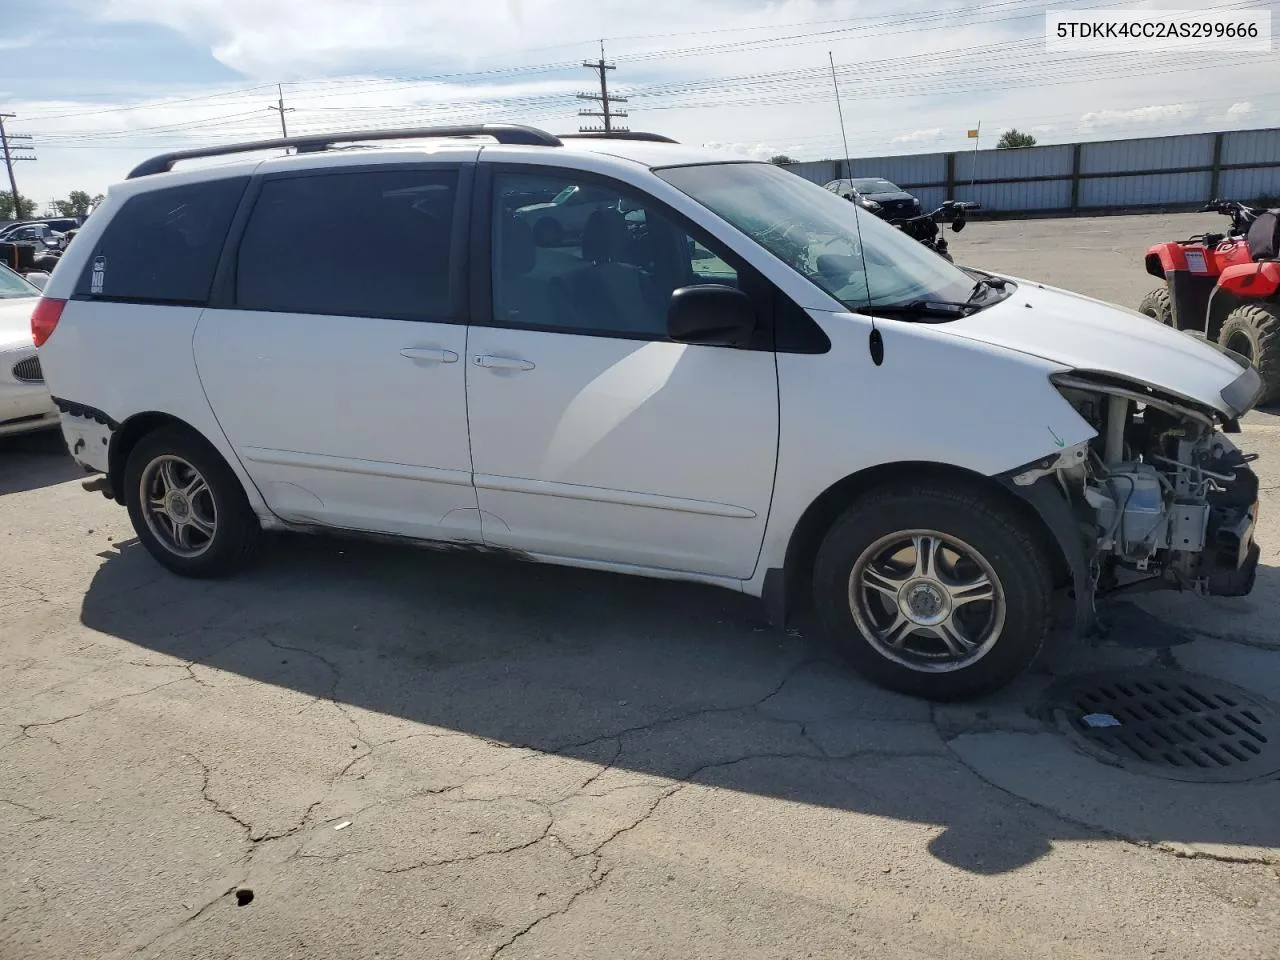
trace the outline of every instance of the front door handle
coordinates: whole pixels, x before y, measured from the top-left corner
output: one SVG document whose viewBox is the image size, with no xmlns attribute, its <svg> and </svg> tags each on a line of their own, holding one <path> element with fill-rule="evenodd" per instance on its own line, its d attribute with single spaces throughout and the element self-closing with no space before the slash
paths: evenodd
<svg viewBox="0 0 1280 960">
<path fill-rule="evenodd" d="M 533 362 L 521 359 L 486 355 L 478 355 L 474 357 L 475 365 L 486 368 L 525 371 L 532 370 L 536 367 Z"/>
<path fill-rule="evenodd" d="M 458 354 L 450 350 L 426 348 L 405 348 L 400 351 L 401 356 L 416 361 L 429 361 L 441 363 L 455 363 L 459 358 Z"/>
</svg>

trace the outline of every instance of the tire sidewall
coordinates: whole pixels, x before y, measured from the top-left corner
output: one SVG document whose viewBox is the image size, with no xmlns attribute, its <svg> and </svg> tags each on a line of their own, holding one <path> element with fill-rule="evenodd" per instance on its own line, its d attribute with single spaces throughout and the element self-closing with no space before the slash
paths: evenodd
<svg viewBox="0 0 1280 960">
<path fill-rule="evenodd" d="M 1155 321 L 1167 326 L 1173 326 L 1171 299 L 1168 286 L 1155 288 L 1145 296 L 1139 305 L 1138 312 L 1142 313 Z"/>
<path fill-rule="evenodd" d="M 1226 349 L 1232 337 L 1237 334 L 1243 334 L 1250 343 L 1251 362 L 1258 371 L 1265 385 L 1257 403 L 1268 403 L 1280 398 L 1280 306 L 1269 301 L 1244 303 L 1232 310 L 1224 320 L 1217 337 L 1218 343 Z"/>
<path fill-rule="evenodd" d="M 816 557 L 814 583 L 816 605 L 826 631 L 844 657 L 864 676 L 893 690 L 938 701 L 975 697 L 1004 685 L 1025 670 L 1040 650 L 1049 626 L 1052 602 L 1052 587 L 1045 558 L 1034 539 L 1013 531 L 1018 519 L 1011 514 L 1001 517 L 988 509 L 967 509 L 970 499 L 923 491 L 916 495 L 873 497 L 848 511 L 831 530 Z M 850 609 L 848 581 L 855 564 L 865 550 L 884 536 L 912 529 L 932 529 L 968 544 L 991 565 L 1005 595 L 1005 620 L 1001 635 L 987 654 L 969 666 L 949 672 L 920 672 L 883 657 L 863 636 Z"/>
<path fill-rule="evenodd" d="M 1228 347 L 1229 341 L 1238 335 L 1242 335 L 1248 340 L 1250 348 L 1250 361 L 1256 368 L 1260 359 L 1259 355 L 1262 347 L 1258 331 L 1248 318 L 1240 315 L 1239 308 L 1228 314 L 1219 333 L 1219 344 L 1223 347 Z"/>
<path fill-rule="evenodd" d="M 135 533 L 155 560 L 173 572 L 192 577 L 220 576 L 239 565 L 240 558 L 247 553 L 248 542 L 257 532 L 257 523 L 238 480 L 216 451 L 201 439 L 179 429 L 165 428 L 143 437 L 130 453 L 123 474 L 125 502 Z M 217 513 L 217 525 L 212 543 L 208 550 L 196 557 L 182 557 L 171 552 L 152 532 L 145 517 L 141 491 L 142 474 L 153 460 L 164 455 L 176 456 L 186 461 L 200 473 L 208 484 Z"/>
</svg>

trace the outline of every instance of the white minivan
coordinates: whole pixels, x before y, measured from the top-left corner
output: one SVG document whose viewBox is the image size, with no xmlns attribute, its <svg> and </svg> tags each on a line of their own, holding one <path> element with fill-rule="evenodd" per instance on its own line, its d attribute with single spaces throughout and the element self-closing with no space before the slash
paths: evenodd
<svg viewBox="0 0 1280 960">
<path fill-rule="evenodd" d="M 489 549 L 531 560 L 712 584 L 761 597 L 777 623 L 811 596 L 831 641 L 866 675 L 889 687 L 934 699 L 973 696 L 1007 683 L 1035 658 L 1062 598 L 1069 597 L 1077 632 L 1091 629 L 1102 597 L 1138 583 L 1241 596 L 1254 585 L 1257 478 L 1228 436 L 1259 395 L 1260 379 L 1246 361 L 1132 312 L 1038 284 L 954 266 L 857 206 L 782 169 L 638 134 L 561 138 L 524 126 L 486 126 L 336 134 L 167 154 L 144 163 L 111 192 L 57 267 L 31 320 L 69 451 L 129 513 L 139 538 L 159 563 L 184 576 L 226 575 L 246 564 L 263 529 L 342 532 Z M 539 237 L 526 216 L 529 196 L 558 196 L 575 187 L 599 199 L 579 234 Z M 246 153 L 231 165 L 172 171 L 183 160 Z M 344 223 L 370 242 L 343 242 L 331 226 Z"/>
</svg>

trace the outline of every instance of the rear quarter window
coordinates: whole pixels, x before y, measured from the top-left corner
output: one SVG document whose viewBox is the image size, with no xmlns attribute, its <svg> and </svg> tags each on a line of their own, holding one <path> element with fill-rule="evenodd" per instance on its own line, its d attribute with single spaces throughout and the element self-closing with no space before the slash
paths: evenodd
<svg viewBox="0 0 1280 960">
<path fill-rule="evenodd" d="M 99 238 L 78 281 L 74 296 L 84 299 L 200 305 L 207 302 L 217 264 L 232 218 L 250 178 L 242 177 L 187 184 L 138 194 L 124 202 Z"/>
</svg>

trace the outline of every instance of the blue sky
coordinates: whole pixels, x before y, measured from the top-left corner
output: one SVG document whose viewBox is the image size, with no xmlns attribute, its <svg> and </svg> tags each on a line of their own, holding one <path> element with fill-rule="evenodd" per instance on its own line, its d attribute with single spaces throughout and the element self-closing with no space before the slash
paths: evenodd
<svg viewBox="0 0 1280 960">
<path fill-rule="evenodd" d="M 967 148 L 964 131 L 981 119 L 984 133 L 1016 125 L 1047 142 L 1280 124 L 1280 70 L 1258 70 L 1260 54 L 1178 54 L 1045 57 L 1042 0 L 945 0 L 699 0 L 478 0 L 460 5 L 422 0 L 42 0 L 38 3 L 7 3 L 0 29 L 0 108 L 20 114 L 13 131 L 34 135 L 38 160 L 17 165 L 22 190 L 41 202 L 77 188 L 101 191 L 146 155 L 201 143 L 269 136 L 280 124 L 271 110 L 276 82 L 284 82 L 291 132 L 472 120 L 531 122 L 562 131 L 578 125 L 576 92 L 592 87 L 592 74 L 580 66 L 606 36 L 615 85 L 631 95 L 631 125 L 759 156 L 783 151 L 806 159 L 838 155 L 842 150 L 830 88 L 828 50 L 838 65 L 852 152 L 862 156 Z M 1116 0 L 1061 0 L 1054 8 L 1132 8 Z M 1211 0 L 1216 7 L 1280 10 L 1280 0 L 1263 3 Z"/>
<path fill-rule="evenodd" d="M 0 34 L 0 91 L 26 100 L 35 96 L 111 101 L 123 96 L 153 96 L 156 90 L 176 86 L 198 86 L 243 80 L 243 75 L 214 58 L 207 43 L 155 23 L 102 21 L 86 14 L 85 6 L 68 0 L 43 0 L 39 3 L 6 4 L 3 30 Z"/>
</svg>

